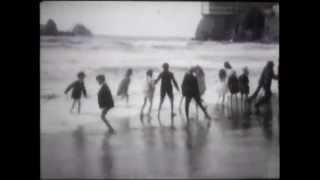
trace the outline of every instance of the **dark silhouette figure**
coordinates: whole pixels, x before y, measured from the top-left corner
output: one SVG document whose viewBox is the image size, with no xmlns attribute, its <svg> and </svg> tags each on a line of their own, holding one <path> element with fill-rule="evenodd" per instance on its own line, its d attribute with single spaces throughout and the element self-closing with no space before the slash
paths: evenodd
<svg viewBox="0 0 320 180">
<path fill-rule="evenodd" d="M 74 108 L 76 103 L 78 104 L 78 113 L 80 113 L 81 107 L 81 101 L 80 101 L 82 93 L 83 93 L 84 96 L 87 97 L 86 89 L 84 83 L 85 73 L 83 72 L 79 72 L 77 76 L 78 76 L 78 80 L 75 81 L 68 86 L 64 93 L 67 94 L 72 88 L 72 92 L 71 96 L 73 100 L 72 106 L 70 110 L 71 114 Z"/>
<path fill-rule="evenodd" d="M 127 105 L 129 102 L 129 96 L 128 91 L 131 80 L 131 78 L 130 78 L 132 74 L 132 72 L 133 72 L 131 68 L 129 68 L 126 73 L 125 77 L 124 78 L 121 82 L 118 88 L 117 95 L 118 96 L 120 96 L 122 98 L 126 98 Z"/>
<path fill-rule="evenodd" d="M 204 71 L 202 67 L 198 65 L 197 64 L 194 68 L 194 73 L 198 83 L 199 93 L 200 93 L 201 101 L 204 107 L 206 107 L 205 103 L 202 97 L 203 97 L 204 94 L 207 88 L 206 87 L 205 79 L 205 75 Z M 184 96 L 182 96 L 179 104 L 179 111 L 180 111 L 184 98 Z M 197 105 L 196 104 L 196 111 L 197 117 L 198 119 L 199 109 Z"/>
<path fill-rule="evenodd" d="M 102 110 L 101 114 L 101 118 L 105 124 L 106 124 L 109 129 L 110 133 L 114 133 L 115 132 L 113 128 L 107 120 L 105 116 L 110 109 L 114 107 L 114 104 L 111 92 L 108 86 L 105 81 L 105 76 L 103 75 L 98 75 L 96 78 L 97 81 L 101 87 L 98 93 L 98 102 L 99 106 Z"/>
<path fill-rule="evenodd" d="M 246 66 L 243 70 L 243 75 L 242 73 L 239 77 L 239 88 L 241 96 L 241 102 L 243 102 L 243 98 L 244 96 L 246 100 L 248 97 L 249 91 L 250 93 L 249 80 L 249 71 L 247 67 Z"/>
<path fill-rule="evenodd" d="M 232 105 L 232 100 L 235 95 L 236 101 L 238 101 L 237 99 L 237 95 L 239 92 L 239 83 L 238 78 L 235 71 L 232 71 L 231 74 L 228 79 L 228 87 L 231 95 L 230 97 L 231 107 Z"/>
<path fill-rule="evenodd" d="M 182 87 L 182 93 L 186 100 L 185 101 L 185 110 L 187 122 L 187 126 L 189 126 L 189 120 L 190 122 L 189 115 L 189 106 L 192 99 L 194 99 L 198 106 L 201 108 L 205 115 L 207 119 L 211 119 L 205 108 L 202 104 L 201 100 L 200 91 L 199 91 L 197 79 L 194 74 L 195 68 L 191 68 L 185 75 L 183 80 Z"/>
<path fill-rule="evenodd" d="M 166 94 L 167 95 L 168 95 L 170 100 L 171 106 L 171 125 L 173 128 L 173 118 L 175 115 L 174 110 L 173 112 L 174 102 L 174 98 L 173 94 L 172 81 L 177 91 L 179 91 L 179 88 L 174 76 L 172 72 L 169 71 L 169 65 L 168 63 L 164 63 L 163 66 L 163 70 L 159 75 L 155 81 L 155 85 L 161 78 L 160 101 L 158 111 L 158 119 L 160 124 L 160 113 L 163 102 Z"/>
<path fill-rule="evenodd" d="M 257 96 L 262 87 L 264 91 L 264 96 L 258 100 L 258 101 L 255 105 L 256 114 L 258 114 L 260 113 L 259 108 L 261 105 L 268 103 L 271 99 L 272 93 L 271 91 L 272 79 L 278 79 L 278 76 L 275 75 L 273 70 L 274 64 L 272 61 L 268 61 L 265 67 L 264 68 L 259 80 L 259 84 L 256 90 L 252 96 L 248 98 L 248 102 L 251 103 Z"/>
</svg>

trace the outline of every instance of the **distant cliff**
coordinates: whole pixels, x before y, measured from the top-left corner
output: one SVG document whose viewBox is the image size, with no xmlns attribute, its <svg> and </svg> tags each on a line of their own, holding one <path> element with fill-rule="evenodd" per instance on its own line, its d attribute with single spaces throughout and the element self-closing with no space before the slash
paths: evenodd
<svg viewBox="0 0 320 180">
<path fill-rule="evenodd" d="M 279 39 L 279 6 L 271 3 L 267 4 L 259 3 L 229 3 L 211 2 L 209 6 L 212 10 L 204 14 L 198 25 L 195 35 L 195 40 L 216 40 L 245 41 L 277 42 Z"/>
<path fill-rule="evenodd" d="M 45 25 L 40 25 L 40 35 L 58 36 L 92 36 L 92 32 L 86 27 L 82 24 L 77 24 L 73 27 L 71 31 L 59 31 L 55 22 L 51 19 L 49 19 Z"/>
</svg>

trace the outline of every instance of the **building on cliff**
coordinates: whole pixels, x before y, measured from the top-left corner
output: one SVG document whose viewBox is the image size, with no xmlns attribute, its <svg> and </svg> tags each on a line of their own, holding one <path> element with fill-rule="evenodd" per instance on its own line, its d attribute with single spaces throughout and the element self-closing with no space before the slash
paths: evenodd
<svg viewBox="0 0 320 180">
<path fill-rule="evenodd" d="M 202 18 L 199 23 L 195 35 L 195 39 L 200 40 L 223 40 L 246 41 L 254 41 L 258 40 L 271 41 L 278 41 L 279 35 L 279 4 L 277 3 L 239 2 L 202 2 L 202 9 L 201 7 Z"/>
</svg>

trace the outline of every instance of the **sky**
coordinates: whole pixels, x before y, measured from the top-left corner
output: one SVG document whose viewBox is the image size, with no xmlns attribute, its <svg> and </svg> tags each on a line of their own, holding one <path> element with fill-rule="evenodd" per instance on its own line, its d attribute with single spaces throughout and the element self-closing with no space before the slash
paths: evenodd
<svg viewBox="0 0 320 180">
<path fill-rule="evenodd" d="M 66 1 L 51 1 L 49 2 L 41 2 L 40 7 L 40 23 L 45 24 L 51 17 L 56 23 L 59 30 L 70 30 L 77 23 L 82 23 L 87 27 L 95 34 L 130 36 L 148 36 L 171 37 L 194 37 L 197 26 L 201 18 L 201 2 L 138 2 L 110 1 L 106 2 L 100 1 L 80 1 L 76 2 Z"/>
</svg>

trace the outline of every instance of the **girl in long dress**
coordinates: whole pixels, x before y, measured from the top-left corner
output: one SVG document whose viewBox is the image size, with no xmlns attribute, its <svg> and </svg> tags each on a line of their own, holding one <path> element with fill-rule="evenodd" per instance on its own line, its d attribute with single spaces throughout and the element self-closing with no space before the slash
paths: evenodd
<svg viewBox="0 0 320 180">
<path fill-rule="evenodd" d="M 148 117 L 149 117 L 148 121 L 150 122 L 151 118 L 151 111 L 153 103 L 153 99 L 155 87 L 155 81 L 152 76 L 153 75 L 153 71 L 154 70 L 150 69 L 146 72 L 146 82 L 144 88 L 144 102 L 141 109 L 140 116 L 141 121 L 143 124 L 143 111 L 146 105 L 148 100 L 149 100 L 149 104 Z"/>
<path fill-rule="evenodd" d="M 131 80 L 132 70 L 133 69 L 129 68 L 126 73 L 125 77 L 124 78 L 121 82 L 118 88 L 117 92 L 117 96 L 120 96 L 122 98 L 126 98 L 127 105 L 129 102 L 129 96 L 128 91 Z"/>
<path fill-rule="evenodd" d="M 228 82 L 227 82 L 231 73 L 232 69 L 232 67 L 228 61 L 227 60 L 224 64 L 224 68 L 219 70 L 219 78 L 220 84 L 218 90 L 219 99 L 222 99 L 222 104 L 224 104 L 225 98 L 226 94 L 227 95 L 229 91 L 228 84 Z"/>
</svg>

